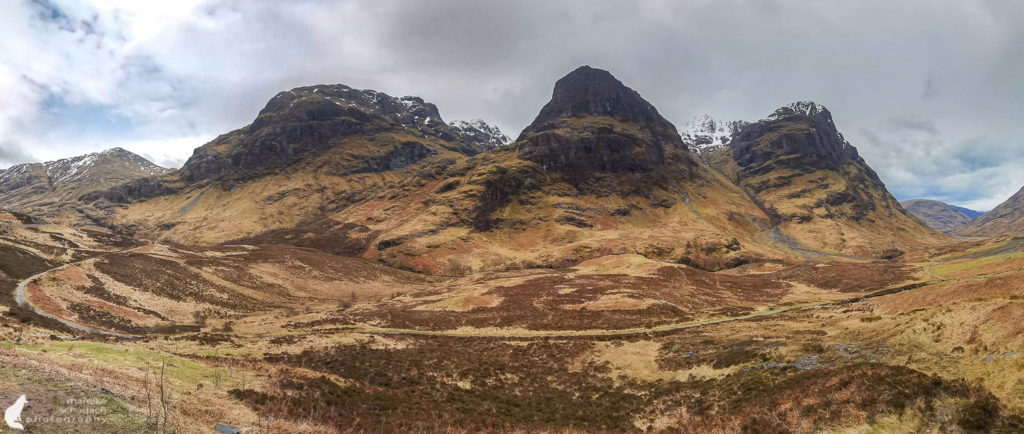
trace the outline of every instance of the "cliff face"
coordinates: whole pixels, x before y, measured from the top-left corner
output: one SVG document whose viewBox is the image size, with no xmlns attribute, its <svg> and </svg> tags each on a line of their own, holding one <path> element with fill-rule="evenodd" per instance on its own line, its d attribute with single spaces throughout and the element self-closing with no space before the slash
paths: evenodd
<svg viewBox="0 0 1024 434">
<path fill-rule="evenodd" d="M 699 163 L 686 149 L 674 127 L 651 104 L 606 72 L 583 66 L 557 82 L 550 101 L 514 144 L 507 145 L 502 133 L 480 121 L 447 124 L 441 120 L 436 107 L 415 97 L 392 98 L 374 91 L 352 89 L 345 86 L 313 86 L 280 93 L 269 101 L 252 124 L 224 135 L 198 149 L 181 171 L 152 183 L 140 181 L 106 191 L 105 200 L 124 202 L 106 222 L 127 232 L 188 244 L 276 242 L 308 246 L 428 272 L 443 272 L 447 268 L 496 269 L 532 265 L 563 266 L 612 250 L 682 260 L 706 240 L 714 245 L 739 246 L 725 241 L 738 237 L 748 246 L 753 235 L 767 226 L 767 218 L 740 189 Z M 722 255 L 748 254 L 745 248 L 722 249 Z"/>
<path fill-rule="evenodd" d="M 730 145 L 717 152 L 709 159 L 715 167 L 727 174 L 765 208 L 781 228 L 806 246 L 818 249 L 870 255 L 920 242 L 926 243 L 941 240 L 942 236 L 927 227 L 903 209 L 876 174 L 838 130 L 829 111 L 819 104 L 803 101 L 780 108 L 764 119 L 746 125 L 733 136 Z"/>
<path fill-rule="evenodd" d="M 695 165 L 674 126 L 660 115 L 653 106 L 606 71 L 583 66 L 557 81 L 551 99 L 541 110 L 538 116 L 520 135 L 517 141 L 520 158 L 540 165 L 547 170 L 559 172 L 575 180 L 586 179 L 592 172 L 647 172 L 669 164 L 683 164 L 689 169 Z"/>
<path fill-rule="evenodd" d="M 381 93 L 338 85 L 297 88 L 274 96 L 251 125 L 224 135 L 199 149 L 180 172 L 155 180 L 142 180 L 107 190 L 104 199 L 127 204 L 113 209 L 107 224 L 137 234 L 186 244 L 247 243 L 287 243 L 367 258 L 419 271 L 454 274 L 472 271 L 541 266 L 560 267 L 608 254 L 632 254 L 715 269 L 757 258 L 788 256 L 797 248 L 873 256 L 917 242 L 928 242 L 941 238 L 903 210 L 873 172 L 837 130 L 828 111 L 815 103 L 799 103 L 781 108 L 766 119 L 748 124 L 736 122 L 730 142 L 705 156 L 717 171 L 691 153 L 675 128 L 651 104 L 606 71 L 583 66 L 557 81 L 550 100 L 513 144 L 504 145 L 503 135 L 484 123 L 444 123 L 436 107 L 416 97 L 393 98 Z"/>
</svg>

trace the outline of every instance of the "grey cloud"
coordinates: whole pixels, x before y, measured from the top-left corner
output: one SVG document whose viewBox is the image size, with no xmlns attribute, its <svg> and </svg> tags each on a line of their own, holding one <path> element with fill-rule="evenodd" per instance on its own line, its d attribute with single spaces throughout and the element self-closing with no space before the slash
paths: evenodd
<svg viewBox="0 0 1024 434">
<path fill-rule="evenodd" d="M 280 90 L 318 83 L 339 83 L 401 95 L 418 95 L 436 104 L 446 120 L 484 118 L 515 138 L 548 99 L 555 80 L 583 63 L 606 69 L 642 94 L 676 125 L 705 113 L 724 119 L 755 120 L 794 100 L 810 99 L 828 105 L 840 128 L 896 194 L 953 198 L 958 204 L 994 202 L 1004 192 L 995 183 L 1024 185 L 1024 171 L 1020 170 L 1024 131 L 1018 119 L 1024 111 L 1024 43 L 1024 9 L 1011 0 L 968 0 L 952 2 L 870 0 L 814 2 L 717 0 L 625 2 L 606 0 L 526 1 L 521 2 L 357 0 L 332 2 L 307 0 L 288 2 L 206 2 L 145 40 L 133 41 L 120 18 L 81 7 L 63 11 L 76 24 L 84 16 L 98 35 L 124 34 L 131 47 L 117 56 L 99 57 L 96 62 L 114 63 L 116 71 L 89 64 L 88 56 L 78 56 L 72 67 L 78 80 L 70 83 L 60 73 L 39 78 L 45 88 L 73 89 L 80 84 L 94 91 L 79 97 L 86 102 L 110 106 L 136 123 L 135 130 L 88 138 L 88 143 L 111 143 L 148 134 L 155 138 L 212 136 L 248 124 L 267 100 Z M 71 154 L 87 146 L 76 131 L 63 131 L 57 122 L 18 139 L 25 143 L 61 143 Z M 120 50 L 118 37 L 98 38 L 81 27 L 79 40 L 56 42 Z M 186 158 L 192 149 L 182 149 L 173 158 Z"/>
<path fill-rule="evenodd" d="M 0 139 L 0 170 L 16 164 L 35 161 L 27 152 L 18 145 L 9 141 Z"/>
</svg>

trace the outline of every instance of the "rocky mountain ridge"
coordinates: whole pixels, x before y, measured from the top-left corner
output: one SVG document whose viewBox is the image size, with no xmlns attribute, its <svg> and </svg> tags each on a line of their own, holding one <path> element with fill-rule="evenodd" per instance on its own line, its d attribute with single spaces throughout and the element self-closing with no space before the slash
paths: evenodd
<svg viewBox="0 0 1024 434">
<path fill-rule="evenodd" d="M 496 126 L 491 125 L 480 119 L 474 119 L 470 121 L 455 121 L 449 122 L 449 126 L 460 135 L 466 138 L 465 140 L 470 142 L 477 143 L 481 146 L 493 149 L 502 146 L 509 145 L 513 141 Z"/>
<path fill-rule="evenodd" d="M 183 181 L 190 182 L 209 180 L 226 176 L 233 179 L 248 179 L 279 170 L 301 160 L 306 153 L 330 151 L 352 137 L 373 137 L 379 141 L 373 145 L 348 143 L 349 161 L 335 169 L 348 172 L 392 170 L 404 167 L 438 153 L 451 152 L 467 155 L 475 155 L 494 148 L 492 138 L 444 123 L 436 106 L 418 97 L 408 96 L 397 98 L 372 90 L 361 90 L 338 84 L 302 87 L 279 93 L 269 100 L 252 124 L 222 136 L 196 150 L 181 169 Z"/>
<path fill-rule="evenodd" d="M 588 178 L 594 173 L 607 172 L 624 172 L 633 173 L 648 172 L 665 165 L 680 164 L 692 167 L 695 163 L 673 124 L 659 114 L 656 108 L 606 71 L 583 65 L 557 81 L 550 100 L 530 125 L 526 127 L 517 140 L 519 158 L 539 164 L 546 170 L 554 170 L 580 180 Z"/>
</svg>

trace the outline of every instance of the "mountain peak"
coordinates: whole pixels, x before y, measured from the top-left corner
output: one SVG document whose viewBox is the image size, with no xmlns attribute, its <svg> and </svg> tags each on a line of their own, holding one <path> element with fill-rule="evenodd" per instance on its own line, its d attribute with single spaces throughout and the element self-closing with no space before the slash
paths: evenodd
<svg viewBox="0 0 1024 434">
<path fill-rule="evenodd" d="M 951 205 L 940 201 L 928 199 L 914 199 L 901 202 L 901 205 L 908 211 L 930 227 L 946 234 L 950 234 L 966 226 L 982 213 L 971 210 Z"/>
<path fill-rule="evenodd" d="M 813 101 L 797 101 L 776 109 L 772 114 L 768 116 L 767 120 L 779 120 L 794 116 L 802 116 L 825 119 L 831 124 L 832 118 L 830 111 L 824 106 Z"/>
<path fill-rule="evenodd" d="M 656 123 L 671 126 L 669 122 L 660 116 L 655 107 L 645 100 L 634 90 L 626 86 L 608 71 L 587 66 L 581 66 L 560 79 L 555 84 L 550 101 L 544 106 L 535 120 L 524 132 L 536 130 L 548 121 L 561 118 L 575 118 L 589 116 L 611 116 L 620 120 L 647 123 Z"/>
<path fill-rule="evenodd" d="M 983 236 L 988 237 L 992 236 L 1011 235 L 1019 236 L 1024 235 L 1024 188 L 1021 188 L 1018 192 L 992 210 L 973 220 L 970 224 L 959 230 L 957 234 L 963 236 Z"/>
<path fill-rule="evenodd" d="M 582 180 L 596 172 L 645 172 L 675 160 L 691 166 L 695 163 L 691 158 L 678 151 L 687 149 L 674 126 L 659 114 L 655 108 L 635 91 L 626 86 L 607 71 L 584 66 L 573 71 L 556 82 L 551 99 L 541 110 L 535 121 L 521 133 L 518 139 L 519 158 L 536 163 L 547 169 L 569 173 Z"/>
</svg>

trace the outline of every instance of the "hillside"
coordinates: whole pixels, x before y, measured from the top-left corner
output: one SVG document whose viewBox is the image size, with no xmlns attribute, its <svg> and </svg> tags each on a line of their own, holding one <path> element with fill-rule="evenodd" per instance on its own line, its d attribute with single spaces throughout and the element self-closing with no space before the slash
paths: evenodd
<svg viewBox="0 0 1024 434">
<path fill-rule="evenodd" d="M 972 220 L 983 213 L 947 204 L 941 201 L 922 199 L 915 199 L 901 202 L 901 205 L 909 212 L 917 217 L 931 228 L 947 234 L 951 234 L 971 223 Z"/>
<path fill-rule="evenodd" d="M 415 97 L 393 98 L 375 91 L 359 91 L 340 85 L 301 88 L 274 96 L 252 124 L 222 136 L 198 149 L 178 174 L 168 175 L 157 185 L 128 185 L 110 190 L 103 198 L 127 203 L 107 223 L 138 235 L 189 244 L 282 242 L 323 249 L 333 253 L 377 259 L 393 265 L 431 273 L 456 274 L 477 270 L 569 265 L 607 253 L 636 253 L 663 260 L 727 262 L 738 256 L 763 254 L 757 246 L 768 226 L 767 216 L 730 182 L 701 164 L 687 151 L 673 125 L 658 114 L 656 108 L 606 72 L 584 66 L 556 82 L 551 100 L 512 146 L 476 141 L 441 120 L 436 107 Z M 735 237 L 740 243 L 724 247 Z"/>
<path fill-rule="evenodd" d="M 873 171 L 838 130 L 828 110 L 819 104 L 803 101 L 780 108 L 766 118 L 746 125 L 735 134 L 728 146 L 706 156 L 711 164 L 747 191 L 772 217 L 783 233 L 807 248 L 869 256 L 879 256 L 891 249 L 905 250 L 909 246 L 919 246 L 943 241 L 944 237 L 926 226 L 904 210 Z"/>
<path fill-rule="evenodd" d="M 105 151 L 42 163 L 29 163 L 16 165 L 0 172 L 0 201 L 5 209 L 18 211 L 59 221 L 71 223 L 88 222 L 79 212 L 81 208 L 80 196 L 98 190 L 105 190 L 137 179 L 167 174 L 169 170 L 158 166 L 138 155 L 120 148 L 113 148 Z"/>
<path fill-rule="evenodd" d="M 957 231 L 957 235 L 972 237 L 988 237 L 1004 235 L 1024 235 L 1024 187 L 1020 191 L 992 210 L 977 218 L 968 225 Z"/>
</svg>

